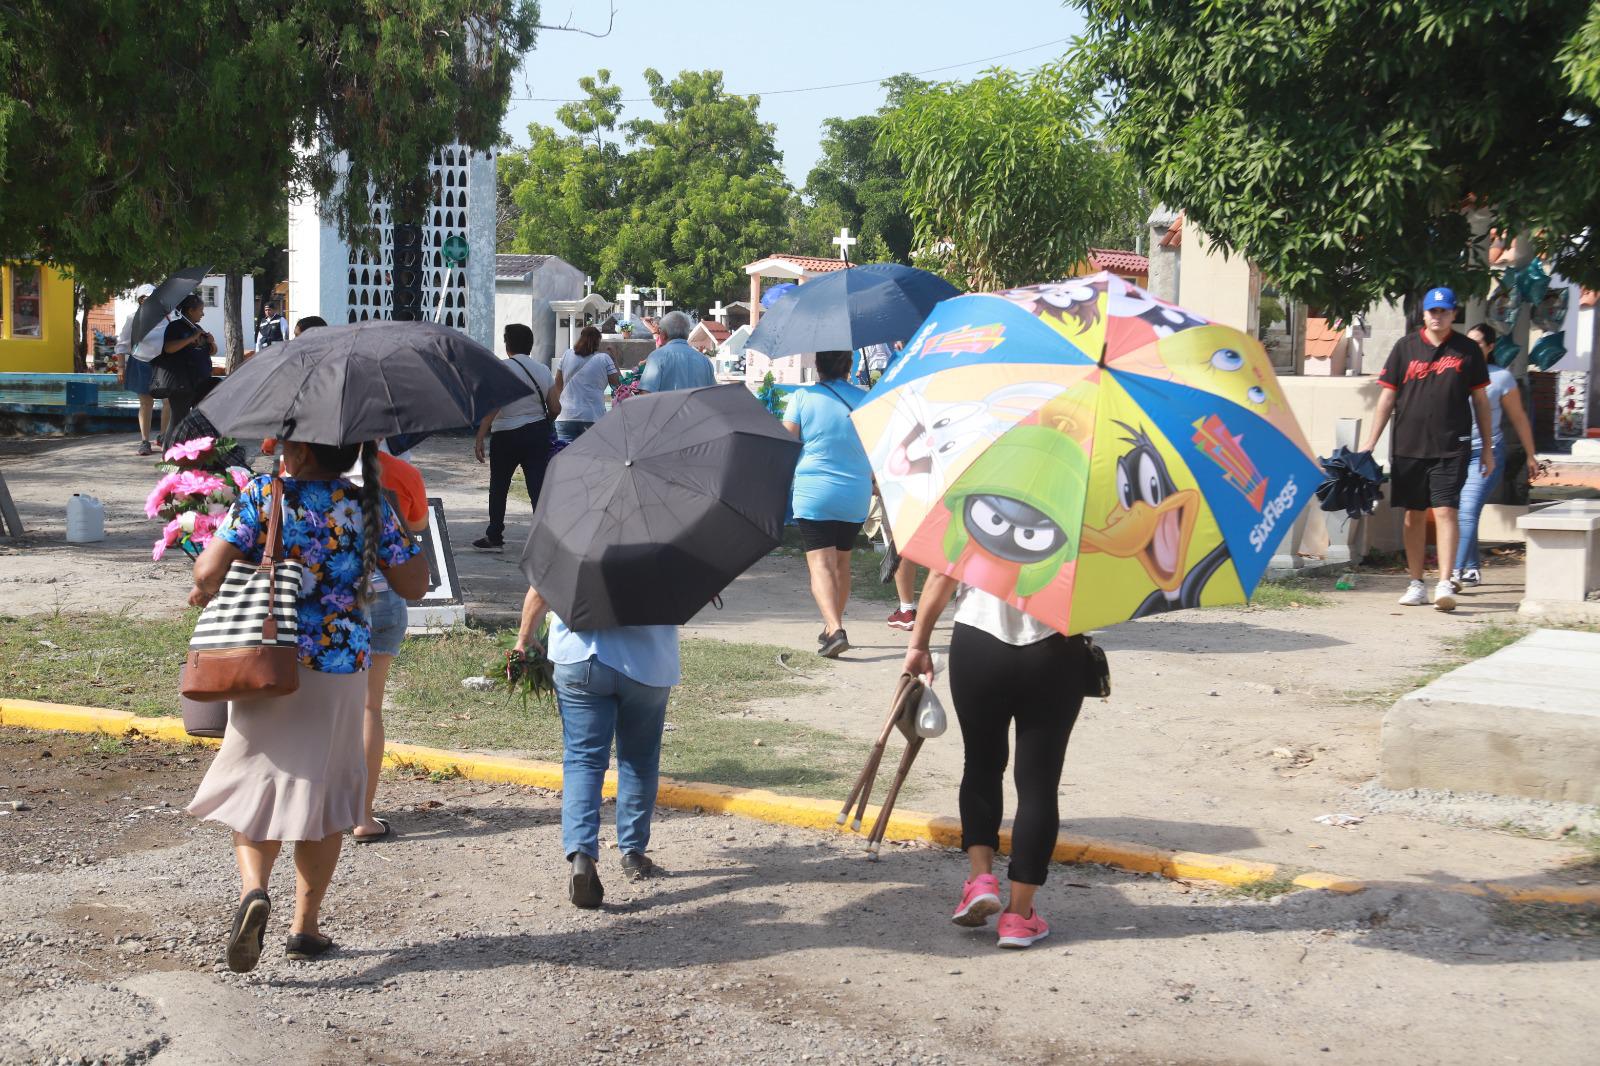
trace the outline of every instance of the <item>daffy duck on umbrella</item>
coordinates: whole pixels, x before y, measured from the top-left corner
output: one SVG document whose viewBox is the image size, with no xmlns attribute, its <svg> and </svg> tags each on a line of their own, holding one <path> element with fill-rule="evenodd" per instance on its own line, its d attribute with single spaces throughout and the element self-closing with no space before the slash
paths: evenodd
<svg viewBox="0 0 1600 1066">
<path fill-rule="evenodd" d="M 1191 538 L 1203 502 L 1196 488 L 1179 489 L 1158 449 L 1145 430 L 1117 422 L 1130 435 L 1122 439 L 1133 447 L 1117 459 L 1117 505 L 1100 530 L 1084 525 L 1082 549 L 1124 558 L 1137 558 L 1156 587 L 1130 616 L 1135 618 L 1166 611 L 1200 606 L 1202 589 L 1230 557 L 1226 544 L 1220 543 L 1192 568 L 1186 567 Z"/>
</svg>

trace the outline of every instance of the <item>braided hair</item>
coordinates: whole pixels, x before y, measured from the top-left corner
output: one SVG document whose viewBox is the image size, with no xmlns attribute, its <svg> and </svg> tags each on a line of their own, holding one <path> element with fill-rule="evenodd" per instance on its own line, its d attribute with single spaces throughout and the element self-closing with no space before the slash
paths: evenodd
<svg viewBox="0 0 1600 1066">
<path fill-rule="evenodd" d="M 378 555 L 382 534 L 381 470 L 376 442 L 368 441 L 361 445 L 361 466 L 362 484 L 360 494 L 360 504 L 363 518 L 362 573 L 358 594 L 363 604 L 370 604 L 376 596 L 373 586 L 372 578 L 378 567 Z"/>
</svg>

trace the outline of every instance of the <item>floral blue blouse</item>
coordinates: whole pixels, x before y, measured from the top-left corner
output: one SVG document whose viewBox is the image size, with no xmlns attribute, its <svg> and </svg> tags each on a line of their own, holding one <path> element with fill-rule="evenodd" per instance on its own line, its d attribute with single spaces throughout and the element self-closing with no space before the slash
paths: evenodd
<svg viewBox="0 0 1600 1066">
<path fill-rule="evenodd" d="M 358 488 L 344 478 L 328 481 L 283 478 L 286 507 L 281 528 L 285 557 L 301 562 L 304 573 L 298 607 L 300 663 L 313 670 L 336 674 L 360 672 L 368 667 L 370 630 L 367 612 L 356 600 L 362 572 L 363 525 Z M 252 562 L 259 562 L 266 537 L 263 503 L 270 495 L 270 476 L 264 475 L 253 478 L 215 534 L 241 551 Z M 404 563 L 420 550 L 403 532 L 390 504 L 383 500 L 378 560 L 387 568 Z"/>
</svg>

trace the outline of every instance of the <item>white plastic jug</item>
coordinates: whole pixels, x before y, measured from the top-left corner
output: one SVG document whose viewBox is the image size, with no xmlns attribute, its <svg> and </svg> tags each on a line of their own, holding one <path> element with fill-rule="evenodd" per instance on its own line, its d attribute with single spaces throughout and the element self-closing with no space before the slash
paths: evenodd
<svg viewBox="0 0 1600 1066">
<path fill-rule="evenodd" d="M 66 538 L 68 542 L 79 543 L 99 541 L 105 539 L 104 524 L 104 509 L 102 503 L 95 497 L 75 493 L 69 500 L 67 512 Z"/>
</svg>

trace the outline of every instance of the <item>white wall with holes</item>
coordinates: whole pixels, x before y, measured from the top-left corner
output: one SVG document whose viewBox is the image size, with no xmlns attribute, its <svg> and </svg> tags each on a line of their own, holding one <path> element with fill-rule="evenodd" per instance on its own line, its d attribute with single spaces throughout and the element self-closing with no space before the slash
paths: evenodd
<svg viewBox="0 0 1600 1066">
<path fill-rule="evenodd" d="M 422 300 L 425 316 L 462 330 L 481 344 L 494 348 L 495 161 L 493 152 L 479 153 L 456 144 L 438 148 L 428 168 L 433 193 L 422 223 Z M 291 199 L 289 214 L 289 315 L 291 322 L 315 314 L 334 324 L 392 317 L 393 218 L 390 206 L 381 200 L 373 204 L 373 224 L 377 238 L 374 249 L 352 247 L 340 239 L 335 228 L 322 217 L 311 197 Z M 466 239 L 470 253 L 465 268 L 451 268 L 443 256 L 444 243 L 453 235 Z"/>
</svg>

